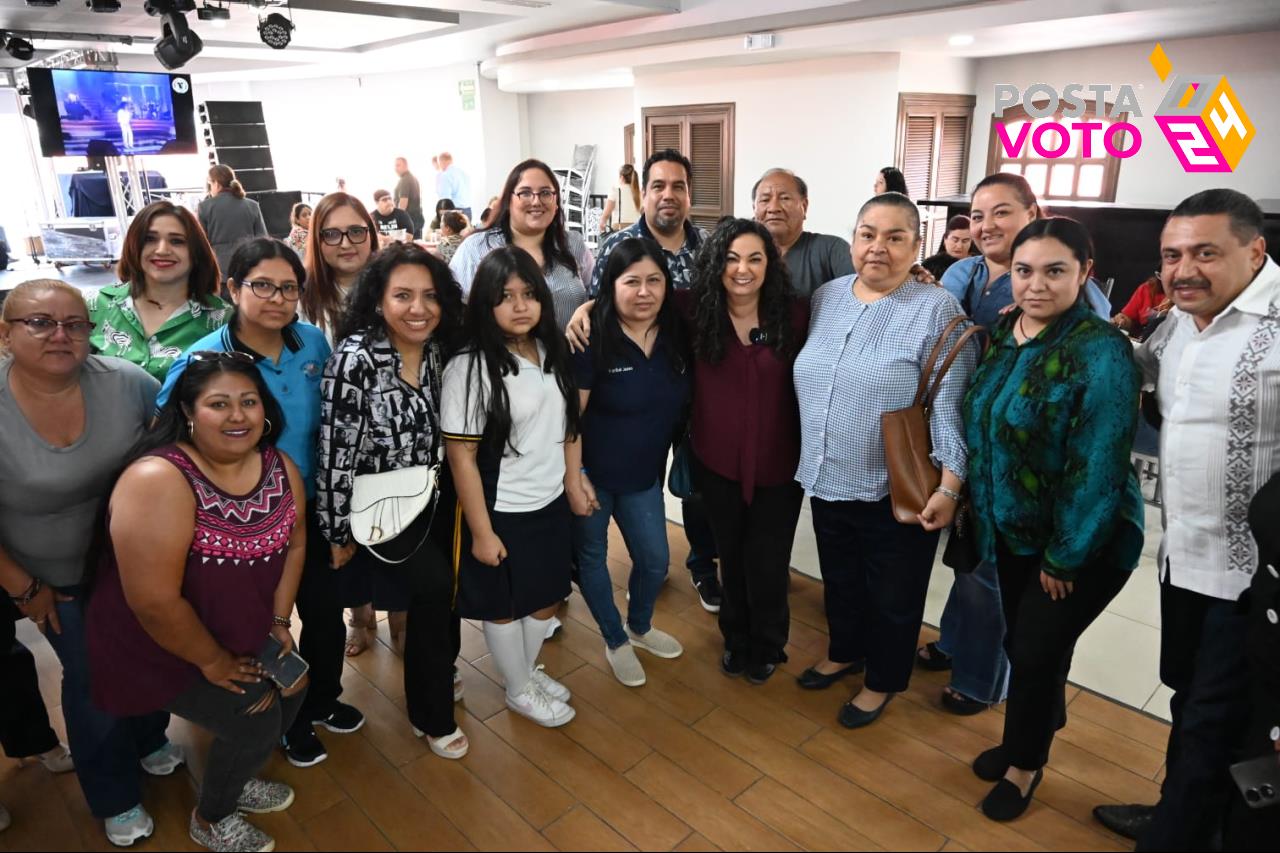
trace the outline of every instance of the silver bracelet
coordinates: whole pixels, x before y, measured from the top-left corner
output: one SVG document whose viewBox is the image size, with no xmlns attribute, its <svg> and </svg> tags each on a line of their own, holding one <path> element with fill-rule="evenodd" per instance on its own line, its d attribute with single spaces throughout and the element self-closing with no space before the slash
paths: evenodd
<svg viewBox="0 0 1280 853">
<path fill-rule="evenodd" d="M 939 485 L 934 491 L 943 495 L 958 503 L 961 499 L 960 493 L 941 485 Z"/>
</svg>

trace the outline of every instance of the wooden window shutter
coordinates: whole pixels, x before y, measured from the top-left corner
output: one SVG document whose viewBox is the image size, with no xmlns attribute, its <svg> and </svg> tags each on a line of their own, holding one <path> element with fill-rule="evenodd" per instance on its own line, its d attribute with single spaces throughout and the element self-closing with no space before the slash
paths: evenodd
<svg viewBox="0 0 1280 853">
<path fill-rule="evenodd" d="M 903 171 L 910 197 L 915 201 L 961 194 L 965 191 L 970 135 L 973 111 L 976 100 L 975 96 L 920 93 L 903 93 L 899 95 L 896 165 Z M 947 207 L 933 205 L 920 206 L 922 242 L 920 258 L 932 254 L 945 230 Z"/>
<path fill-rule="evenodd" d="M 711 227 L 723 216 L 733 214 L 734 146 L 734 103 L 644 108 L 642 114 L 645 130 L 646 156 L 668 147 L 679 151 L 690 160 L 692 166 L 690 219 L 700 226 Z"/>
<path fill-rule="evenodd" d="M 958 195 L 965 191 L 964 180 L 967 165 L 970 118 L 964 115 L 945 115 L 943 119 L 940 151 L 938 153 L 938 169 L 935 192 L 940 196 Z"/>
<path fill-rule="evenodd" d="M 677 150 L 681 150 L 682 123 L 678 122 L 672 123 L 662 123 L 654 122 L 650 128 L 650 153 L 656 151 L 672 148 Z"/>
<path fill-rule="evenodd" d="M 700 210 L 711 209 L 718 211 L 724 206 L 724 130 L 723 121 L 708 122 L 691 121 L 689 155 L 693 168 L 691 195 L 692 206 Z"/>
<path fill-rule="evenodd" d="M 909 196 L 914 199 L 927 197 L 933 184 L 934 149 L 936 121 L 933 115 L 910 115 L 907 120 L 905 148 L 901 168 L 906 179 Z"/>
</svg>

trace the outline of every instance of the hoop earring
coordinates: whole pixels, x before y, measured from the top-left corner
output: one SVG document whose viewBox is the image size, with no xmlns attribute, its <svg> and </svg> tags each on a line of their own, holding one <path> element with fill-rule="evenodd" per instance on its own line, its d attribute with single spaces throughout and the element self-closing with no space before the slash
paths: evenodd
<svg viewBox="0 0 1280 853">
<path fill-rule="evenodd" d="M 273 426 L 270 420 L 264 418 L 265 424 L 265 429 L 263 433 L 264 437 L 271 434 Z"/>
</svg>

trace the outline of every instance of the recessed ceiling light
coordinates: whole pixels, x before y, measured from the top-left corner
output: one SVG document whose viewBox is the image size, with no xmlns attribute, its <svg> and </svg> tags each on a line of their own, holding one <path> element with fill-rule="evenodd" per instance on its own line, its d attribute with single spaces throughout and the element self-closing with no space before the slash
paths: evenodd
<svg viewBox="0 0 1280 853">
<path fill-rule="evenodd" d="M 957 47 L 962 47 L 972 45 L 975 41 L 974 35 L 962 34 L 950 36 L 948 42 L 950 46 Z"/>
</svg>

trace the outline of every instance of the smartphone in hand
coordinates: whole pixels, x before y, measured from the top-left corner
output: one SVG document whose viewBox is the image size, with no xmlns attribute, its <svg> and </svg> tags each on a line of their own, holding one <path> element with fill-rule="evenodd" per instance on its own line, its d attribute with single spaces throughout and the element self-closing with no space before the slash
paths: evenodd
<svg viewBox="0 0 1280 853">
<path fill-rule="evenodd" d="M 309 664 L 295 651 L 291 651 L 283 657 L 279 657 L 284 646 L 275 637 L 269 635 L 257 658 L 265 675 L 269 678 L 282 690 L 289 690 L 295 686 L 309 668 Z"/>
</svg>

